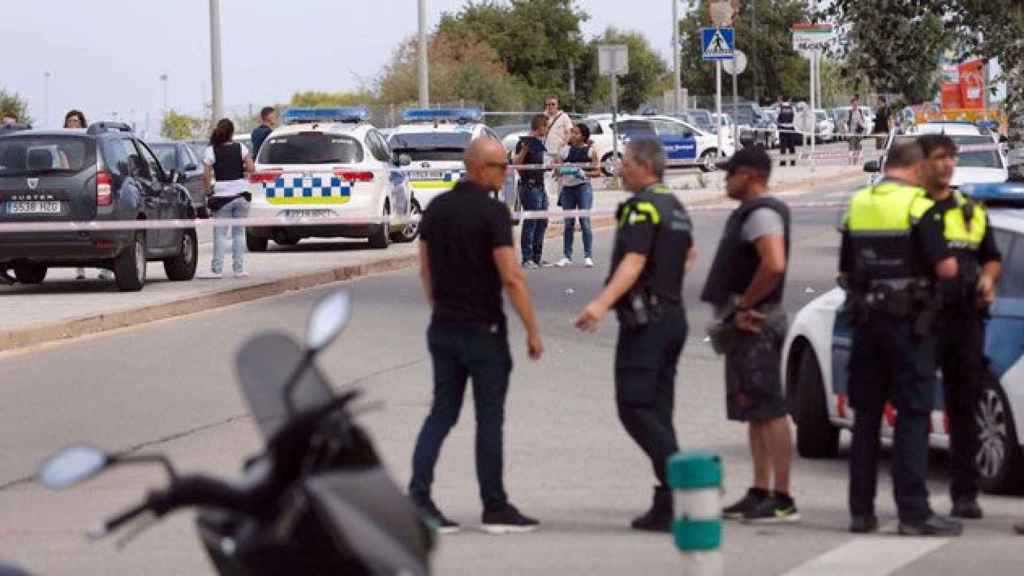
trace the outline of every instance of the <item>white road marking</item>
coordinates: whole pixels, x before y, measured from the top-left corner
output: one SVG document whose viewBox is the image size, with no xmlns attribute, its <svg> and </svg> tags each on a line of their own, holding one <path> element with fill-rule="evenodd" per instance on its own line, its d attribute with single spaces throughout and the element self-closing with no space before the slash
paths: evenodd
<svg viewBox="0 0 1024 576">
<path fill-rule="evenodd" d="M 832 576 L 886 576 L 891 574 L 949 543 L 951 539 L 935 538 L 921 538 L 894 536 L 879 536 L 858 538 L 811 560 L 785 573 L 784 576 L 818 576 L 824 574 Z"/>
</svg>

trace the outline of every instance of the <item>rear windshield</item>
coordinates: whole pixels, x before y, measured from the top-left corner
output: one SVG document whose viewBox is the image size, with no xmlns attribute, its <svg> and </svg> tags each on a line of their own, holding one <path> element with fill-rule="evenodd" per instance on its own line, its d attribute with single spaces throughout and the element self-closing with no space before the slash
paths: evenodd
<svg viewBox="0 0 1024 576">
<path fill-rule="evenodd" d="M 88 166 L 96 165 L 95 143 L 93 139 L 74 136 L 13 136 L 0 139 L 0 177 L 69 173 L 76 173 Z"/>
<path fill-rule="evenodd" d="M 1005 167 L 999 154 L 998 147 L 993 141 L 991 137 L 985 136 L 950 136 L 960 150 L 957 167 L 986 168 L 992 168 L 1001 169 Z M 904 142 L 915 139 L 914 137 L 899 137 L 896 142 Z M 990 147 L 990 150 L 970 150 L 975 147 Z M 966 149 L 963 147 L 971 147 Z"/>
<path fill-rule="evenodd" d="M 305 132 L 301 133 L 277 136 L 267 140 L 260 149 L 257 163 L 264 164 L 345 164 L 362 162 L 364 156 L 362 145 L 355 139 L 347 136 L 317 132 Z"/>
<path fill-rule="evenodd" d="M 467 133 L 409 133 L 392 135 L 390 139 L 390 146 L 395 153 L 409 155 L 413 161 L 462 161 L 464 154 L 470 143 L 471 134 Z"/>
</svg>

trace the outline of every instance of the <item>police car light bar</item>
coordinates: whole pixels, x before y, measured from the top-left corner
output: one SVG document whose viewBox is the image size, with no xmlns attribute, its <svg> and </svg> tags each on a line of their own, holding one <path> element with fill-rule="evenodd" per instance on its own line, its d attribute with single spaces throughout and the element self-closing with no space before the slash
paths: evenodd
<svg viewBox="0 0 1024 576">
<path fill-rule="evenodd" d="M 481 121 L 483 116 L 482 111 L 478 109 L 470 109 L 410 109 L 403 112 L 403 121 L 407 123 L 444 121 L 465 123 Z"/>
<path fill-rule="evenodd" d="M 964 194 L 975 200 L 991 206 L 1016 207 L 1024 208 L 1024 182 L 1006 182 L 1002 183 L 970 184 L 964 184 L 960 189 Z"/>
<path fill-rule="evenodd" d="M 289 108 L 283 114 L 282 119 L 285 124 L 299 124 L 323 122 L 361 123 L 369 119 L 369 113 L 366 108 L 356 107 L 349 107 L 345 108 Z"/>
</svg>

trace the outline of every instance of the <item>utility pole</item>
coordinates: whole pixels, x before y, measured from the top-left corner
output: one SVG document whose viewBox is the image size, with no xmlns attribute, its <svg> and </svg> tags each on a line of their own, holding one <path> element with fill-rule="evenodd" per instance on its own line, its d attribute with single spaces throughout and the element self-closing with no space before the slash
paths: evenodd
<svg viewBox="0 0 1024 576">
<path fill-rule="evenodd" d="M 163 85 L 163 104 L 164 114 L 166 115 L 168 108 L 168 75 L 165 73 L 159 77 Z"/>
<path fill-rule="evenodd" d="M 751 0 L 751 33 L 753 41 L 753 52 L 751 56 L 753 83 L 753 101 L 760 104 L 760 72 L 759 49 L 759 40 L 760 32 L 757 25 L 757 9 L 756 11 L 757 0 Z"/>
<path fill-rule="evenodd" d="M 224 116 L 221 47 L 220 10 L 220 0 L 209 0 L 210 20 L 211 69 L 212 85 L 212 115 L 214 124 Z"/>
<path fill-rule="evenodd" d="M 680 53 L 681 49 L 680 42 L 678 5 L 680 0 L 671 0 L 672 4 L 673 45 L 673 66 L 674 74 L 673 113 L 678 116 L 681 112 L 680 107 L 681 76 L 680 75 Z"/>
<path fill-rule="evenodd" d="M 427 22 L 426 4 L 426 0 L 419 0 L 418 5 L 419 31 L 418 76 L 419 98 L 419 106 L 422 108 L 429 108 L 430 103 L 429 98 L 429 88 Z"/>
<path fill-rule="evenodd" d="M 49 128 L 49 80 L 51 76 L 50 72 L 46 71 L 44 74 L 44 126 Z"/>
</svg>

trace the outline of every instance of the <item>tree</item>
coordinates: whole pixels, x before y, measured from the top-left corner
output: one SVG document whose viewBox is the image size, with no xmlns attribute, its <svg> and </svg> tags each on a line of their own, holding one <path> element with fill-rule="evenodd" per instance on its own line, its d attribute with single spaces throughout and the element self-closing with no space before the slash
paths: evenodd
<svg viewBox="0 0 1024 576">
<path fill-rule="evenodd" d="M 19 122 L 29 124 L 33 121 L 28 113 L 28 102 L 17 93 L 9 92 L 0 87 L 0 116 L 8 116 L 16 118 Z"/>
<path fill-rule="evenodd" d="M 599 76 L 598 63 L 598 52 L 600 44 L 627 44 L 629 53 L 629 74 L 619 78 L 619 107 L 625 110 L 637 110 L 654 96 L 671 87 L 666 64 L 652 48 L 646 38 L 639 32 L 623 32 L 611 27 L 600 36 L 588 43 L 576 75 L 576 98 L 575 105 L 585 108 L 589 108 L 596 104 L 610 102 L 610 79 Z"/>
<path fill-rule="evenodd" d="M 494 49 L 507 71 L 524 86 L 528 87 L 528 97 L 531 102 L 538 101 L 549 95 L 557 95 L 562 101 L 568 101 L 570 66 L 584 66 L 586 47 L 581 35 L 580 25 L 590 17 L 576 6 L 576 0 L 511 0 L 507 5 L 493 0 L 470 0 L 458 13 L 445 13 L 442 17 L 438 30 L 452 39 L 473 39 L 489 45 Z"/>
<path fill-rule="evenodd" d="M 203 119 L 178 113 L 170 109 L 164 117 L 161 128 L 161 136 L 171 140 L 186 140 L 200 138 L 205 136 L 203 128 L 207 124 Z"/>
<path fill-rule="evenodd" d="M 291 98 L 289 105 L 295 107 L 339 107 L 362 106 L 372 104 L 376 96 L 368 90 L 356 92 L 320 92 L 316 91 L 296 92 Z"/>
<path fill-rule="evenodd" d="M 802 0 L 748 0 L 737 6 L 739 15 L 734 23 L 737 47 L 748 55 L 748 70 L 740 77 L 739 91 L 742 98 L 753 99 L 755 90 L 753 79 L 757 78 L 759 95 L 765 99 L 780 95 L 788 95 L 796 99 L 809 99 L 809 63 L 792 49 L 791 26 L 808 20 L 807 3 Z M 698 9 L 691 12 L 680 22 L 681 47 L 681 82 L 693 95 L 712 95 L 716 92 L 714 63 L 703 61 L 700 28 L 711 26 L 708 2 L 702 2 Z M 753 20 L 750 16 L 752 2 L 756 2 L 757 28 L 753 28 Z"/>
</svg>

